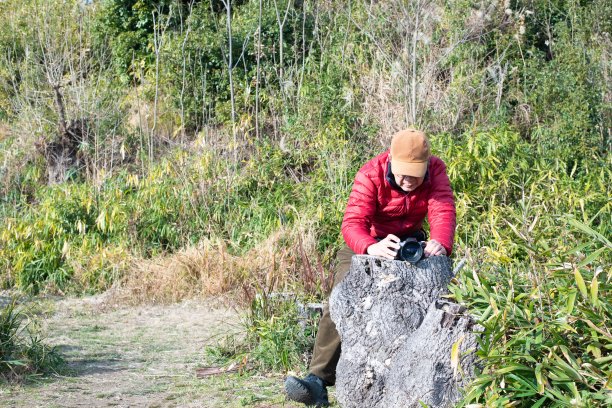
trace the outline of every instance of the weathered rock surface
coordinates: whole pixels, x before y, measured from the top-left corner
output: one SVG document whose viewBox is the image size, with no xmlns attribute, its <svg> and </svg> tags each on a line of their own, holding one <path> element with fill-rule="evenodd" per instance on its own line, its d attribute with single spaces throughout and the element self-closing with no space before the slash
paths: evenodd
<svg viewBox="0 0 612 408">
<path fill-rule="evenodd" d="M 443 256 L 424 259 L 415 265 L 398 261 L 386 261 L 367 256 L 354 256 L 350 270 L 345 279 L 334 289 L 330 298 L 330 313 L 342 340 L 342 353 L 337 367 L 336 396 L 342 407 L 379 407 L 390 408 L 421 407 L 420 401 L 431 407 L 453 407 L 460 395 L 459 390 L 472 374 L 475 362 L 476 338 L 473 319 L 464 314 L 460 305 L 441 299 L 452 276 L 451 260 Z M 459 358 L 451 360 L 452 346 L 458 344 Z"/>
</svg>

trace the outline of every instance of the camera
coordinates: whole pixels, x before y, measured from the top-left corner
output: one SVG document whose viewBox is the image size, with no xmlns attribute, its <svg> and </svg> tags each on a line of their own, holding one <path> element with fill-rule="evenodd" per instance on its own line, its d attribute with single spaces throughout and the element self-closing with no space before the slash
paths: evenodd
<svg viewBox="0 0 612 408">
<path fill-rule="evenodd" d="M 414 264 L 423 258 L 424 252 L 424 248 L 425 242 L 421 241 L 417 241 L 413 239 L 414 240 L 406 240 L 399 243 L 400 247 L 397 253 L 396 259 Z"/>
</svg>

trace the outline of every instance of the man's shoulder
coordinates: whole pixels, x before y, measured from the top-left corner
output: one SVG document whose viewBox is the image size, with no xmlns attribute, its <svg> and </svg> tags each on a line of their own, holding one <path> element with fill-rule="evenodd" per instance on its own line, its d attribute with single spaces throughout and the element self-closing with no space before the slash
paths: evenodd
<svg viewBox="0 0 612 408">
<path fill-rule="evenodd" d="M 441 168 L 445 169 L 446 165 L 444 161 L 440 158 L 436 156 L 432 155 L 431 157 L 430 155 L 429 163 L 430 171 L 433 170 Z"/>
</svg>

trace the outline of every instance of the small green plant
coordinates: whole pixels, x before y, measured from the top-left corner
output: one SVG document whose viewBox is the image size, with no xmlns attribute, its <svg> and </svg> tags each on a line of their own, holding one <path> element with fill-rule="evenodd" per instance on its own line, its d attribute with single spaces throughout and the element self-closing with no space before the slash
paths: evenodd
<svg viewBox="0 0 612 408">
<path fill-rule="evenodd" d="M 19 380 L 29 376 L 55 372 L 63 365 L 63 359 L 54 348 L 46 345 L 41 337 L 30 328 L 30 324 L 24 311 L 17 306 L 16 301 L 12 302 L 0 309 L 0 378 L 7 380 Z"/>
<path fill-rule="evenodd" d="M 276 294 L 257 294 L 252 301 L 244 322 L 246 333 L 244 337 L 231 336 L 225 338 L 216 345 L 206 350 L 206 359 L 213 364 L 227 364 L 236 363 L 241 364 L 244 368 L 259 371 L 269 371 L 284 372 L 297 369 L 305 369 L 308 362 L 316 334 L 317 319 L 313 316 L 300 310 L 300 303 L 294 295 Z"/>
<path fill-rule="evenodd" d="M 281 296 L 269 296 L 259 295 L 252 302 L 246 324 L 248 329 L 247 340 L 250 350 L 250 359 L 257 368 L 264 370 L 287 371 L 307 364 L 307 358 L 312 349 L 316 332 L 314 321 L 307 316 L 300 317 L 296 297 L 291 296 L 286 298 Z M 300 318 L 304 320 L 300 324 Z"/>
</svg>

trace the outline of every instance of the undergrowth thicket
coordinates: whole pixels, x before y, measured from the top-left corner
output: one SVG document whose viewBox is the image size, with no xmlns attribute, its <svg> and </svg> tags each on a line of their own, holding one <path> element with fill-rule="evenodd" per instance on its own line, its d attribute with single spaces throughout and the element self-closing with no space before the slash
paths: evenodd
<svg viewBox="0 0 612 408">
<path fill-rule="evenodd" d="M 128 301 L 174 301 L 186 296 L 240 291 L 251 306 L 245 342 L 211 350 L 211 358 L 222 359 L 235 355 L 261 369 L 302 370 L 314 333 L 310 324 L 299 326 L 294 300 L 322 299 L 329 289 L 328 272 L 341 239 L 339 228 L 354 174 L 367 159 L 385 149 L 393 132 L 411 124 L 430 131 L 434 153 L 445 160 L 457 201 L 458 219 L 455 258 L 468 261 L 451 289 L 455 299 L 469 306 L 484 328 L 480 352 L 484 365 L 463 403 L 491 406 L 604 406 L 611 403 L 610 353 L 612 346 L 610 298 L 612 247 L 610 128 L 611 110 L 610 62 L 612 8 L 607 1 L 390 1 L 384 2 L 234 1 L 229 15 L 223 1 L 200 2 L 103 0 L 94 2 L 29 0 L 0 2 L 0 261 L 1 286 L 25 290 L 81 293 L 101 291 L 119 282 Z M 291 303 L 270 295 L 274 292 L 291 292 Z"/>
</svg>

